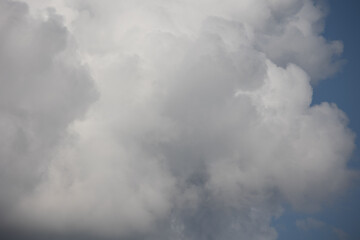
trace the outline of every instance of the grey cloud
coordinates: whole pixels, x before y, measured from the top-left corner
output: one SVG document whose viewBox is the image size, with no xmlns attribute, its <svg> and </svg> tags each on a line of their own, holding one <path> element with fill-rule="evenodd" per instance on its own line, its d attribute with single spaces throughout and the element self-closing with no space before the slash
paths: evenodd
<svg viewBox="0 0 360 240">
<path fill-rule="evenodd" d="M 297 12 L 291 9 L 283 12 L 290 12 L 285 21 L 287 24 L 275 24 L 279 28 L 264 33 L 260 32 L 257 43 L 259 48 L 266 53 L 269 58 L 277 64 L 284 67 L 289 63 L 294 63 L 304 69 L 314 82 L 324 79 L 332 75 L 340 69 L 344 62 L 340 57 L 343 50 L 343 44 L 339 41 L 328 41 L 318 34 L 323 31 L 323 20 L 326 12 L 319 2 L 306 1 L 291 1 L 298 4 L 301 2 L 303 7 L 294 8 Z"/>
<path fill-rule="evenodd" d="M 7 54 L 15 59 L 4 71 L 13 79 L 0 103 L 10 103 L 6 110 L 21 114 L 12 116 L 21 124 L 28 124 L 22 134 L 17 126 L 3 128 L 13 139 L 12 148 L 4 148 L 4 159 L 12 163 L 22 163 L 29 154 L 25 144 L 35 145 L 32 152 L 41 158 L 31 157 L 28 162 L 32 167 L 45 166 L 39 175 L 27 171 L 35 176 L 42 176 L 25 192 L 21 190 L 16 202 L 7 202 L 13 210 L 8 215 L 8 227 L 23 228 L 40 237 L 47 235 L 62 238 L 90 237 L 128 239 L 277 239 L 277 232 L 271 225 L 272 218 L 282 214 L 282 204 L 288 204 L 300 211 L 320 210 L 323 203 L 335 198 L 348 186 L 353 173 L 345 167 L 354 147 L 354 135 L 347 127 L 347 118 L 335 105 L 327 103 L 311 106 L 313 82 L 328 77 L 339 64 L 335 59 L 341 52 L 341 43 L 328 43 L 321 35 L 321 23 L 325 14 L 311 1 L 254 0 L 234 1 L 160 1 L 40 1 L 27 1 L 32 15 L 28 14 L 24 4 L 9 2 L 3 5 L 4 12 L 14 5 L 23 7 L 0 22 L 16 33 L 22 28 L 6 20 L 16 17 L 35 41 L 26 43 L 7 40 L 11 33 L 2 35 L 12 48 L 7 47 Z M 10 179 L 1 190 L 4 196 L 12 196 L 6 189 L 17 181 L 20 186 L 29 182 L 22 170 L 31 166 L 20 166 L 15 175 L 17 180 Z M 66 29 L 47 9 L 50 5 L 63 16 Z M 29 76 L 29 88 L 25 91 L 15 87 L 25 81 L 20 74 Z M 91 77 L 95 81 L 99 99 L 95 103 Z M 49 16 L 48 21 L 30 17 L 35 14 Z M 18 62 L 22 71 L 11 72 Z M 77 62 L 86 63 L 88 71 Z M 40 58 L 35 64 L 28 59 Z M 56 34 L 54 39 L 42 37 Z M 21 155 L 19 149 L 25 149 L 25 155 Z"/>
<path fill-rule="evenodd" d="M 41 180 L 49 164 L 52 152 L 61 139 L 66 133 L 67 126 L 75 119 L 83 116 L 89 103 L 94 101 L 96 95 L 94 90 L 92 81 L 87 71 L 74 58 L 74 54 L 66 52 L 66 48 L 71 44 L 66 28 L 60 23 L 58 17 L 50 13 L 48 21 L 29 17 L 27 5 L 19 2 L 1 1 L 0 6 L 1 23 L 0 30 L 0 70 L 1 74 L 0 81 L 0 140 L 1 144 L 0 155 L 1 162 L 0 173 L 0 210 L 3 222 L 10 215 L 15 204 L 25 195 L 31 192 Z"/>
</svg>

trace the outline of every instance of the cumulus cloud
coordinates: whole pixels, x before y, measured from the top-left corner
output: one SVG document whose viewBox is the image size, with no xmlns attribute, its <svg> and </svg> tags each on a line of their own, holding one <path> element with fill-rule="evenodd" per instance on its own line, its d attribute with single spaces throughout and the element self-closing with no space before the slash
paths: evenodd
<svg viewBox="0 0 360 240">
<path fill-rule="evenodd" d="M 284 203 L 300 211 L 316 211 L 344 190 L 353 174 L 345 166 L 354 148 L 354 135 L 347 127 L 347 117 L 333 104 L 328 103 L 312 106 L 312 84 L 331 76 L 341 65 L 342 44 L 338 41 L 330 42 L 321 36 L 325 14 L 319 4 L 309 0 L 256 0 L 146 1 L 98 1 L 94 0 L 56 1 L 29 0 L 24 3 L 1 0 L 0 13 L 1 109 L 1 169 L 0 208 L 5 214 L 1 219 L 8 228 L 66 236 L 87 236 L 134 239 L 277 239 L 277 232 L 270 224 L 273 218 L 282 214 Z"/>
<path fill-rule="evenodd" d="M 88 105 L 95 100 L 97 94 L 93 87 L 93 83 L 89 73 L 76 57 L 70 37 L 66 28 L 62 25 L 60 17 L 50 12 L 47 20 L 32 18 L 28 13 L 27 5 L 19 2 L 1 1 L 0 6 L 0 70 L 1 74 L 0 79 L 0 143 L 0 165 L 0 210 L 3 221 L 12 212 L 16 204 L 26 195 L 32 192 L 41 181 L 47 170 L 52 153 L 65 136 L 66 127 L 75 119 L 80 118 L 84 115 Z"/>
</svg>

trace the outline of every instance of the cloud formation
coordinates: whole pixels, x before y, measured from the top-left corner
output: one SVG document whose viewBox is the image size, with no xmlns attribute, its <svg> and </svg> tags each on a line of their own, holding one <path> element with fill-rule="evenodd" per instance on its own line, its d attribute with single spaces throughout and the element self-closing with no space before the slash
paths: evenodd
<svg viewBox="0 0 360 240">
<path fill-rule="evenodd" d="M 76 58 L 71 45 L 71 41 L 67 29 L 61 24 L 59 16 L 50 12 L 47 20 L 36 19 L 29 16 L 26 4 L 17 2 L 1 1 L 0 6 L 0 70 L 1 74 L 0 81 L 1 85 L 0 92 L 0 154 L 1 158 L 0 177 L 0 210 L 2 216 L 6 216 L 24 196 L 32 192 L 47 171 L 47 167 L 52 154 L 52 150 L 56 148 L 65 134 L 66 127 L 77 118 L 83 116 L 89 104 L 95 100 L 96 95 L 90 75 Z"/>
<path fill-rule="evenodd" d="M 347 117 L 333 104 L 325 103 L 311 107 L 313 84 L 330 76 L 341 66 L 342 43 L 336 41 L 329 42 L 321 36 L 325 14 L 320 4 L 309 0 L 256 0 L 146 1 L 142 0 L 104 1 L 89 0 L 55 1 L 29 0 L 24 2 L 0 1 L 1 123 L 0 208 L 3 222 L 7 228 L 60 235 L 113 237 L 131 239 L 277 239 L 277 232 L 270 224 L 273 218 L 281 215 L 285 203 L 300 211 L 318 210 L 344 190 L 353 174 L 345 167 L 354 147 L 354 135 L 347 127 Z"/>
</svg>

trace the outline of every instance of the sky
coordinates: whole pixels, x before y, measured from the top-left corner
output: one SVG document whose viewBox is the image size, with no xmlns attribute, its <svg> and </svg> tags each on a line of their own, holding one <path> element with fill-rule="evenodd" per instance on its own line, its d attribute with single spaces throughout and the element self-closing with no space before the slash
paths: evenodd
<svg viewBox="0 0 360 240">
<path fill-rule="evenodd" d="M 314 1 L 310 0 L 120 0 L 99 1 L 95 0 L 0 0 L 0 239 L 35 239 L 206 240 L 252 239 L 256 240 L 315 239 L 355 240 L 360 238 L 359 174 L 360 166 L 359 134 L 360 130 L 360 115 L 358 108 L 360 84 L 358 78 L 360 72 L 358 64 L 360 32 L 355 26 L 359 21 L 359 3 L 349 0 Z"/>
<path fill-rule="evenodd" d="M 324 101 L 334 102 L 345 112 L 349 119 L 349 127 L 358 135 L 360 131 L 360 113 L 356 104 L 360 101 L 359 93 L 360 89 L 359 75 L 360 71 L 357 57 L 360 53 L 359 47 L 357 46 L 360 39 L 360 31 L 351 27 L 354 23 L 360 22 L 359 10 L 360 12 L 360 5 L 358 2 L 345 0 L 345 1 L 332 0 L 328 2 L 329 6 L 329 14 L 326 20 L 326 25 L 324 35 L 327 39 L 339 39 L 343 42 L 344 46 L 343 58 L 346 62 L 343 67 L 337 74 L 316 86 L 315 85 L 313 101 L 314 104 Z M 330 206 L 323 211 L 316 214 L 316 217 L 332 224 L 332 225 L 342 229 L 347 233 L 346 239 L 360 239 L 359 223 L 360 209 L 359 203 L 360 195 L 360 190 L 359 183 L 355 182 L 345 195 L 344 195 L 334 204 Z M 348 166 L 354 169 L 360 169 L 360 155 L 359 148 L 357 147 L 350 160 Z M 313 233 L 308 232 L 306 238 L 311 239 Z M 357 146 L 360 142 L 358 136 L 355 140 Z M 288 216 L 293 220 L 297 216 Z M 327 231 L 321 230 L 322 234 Z M 284 236 L 292 233 L 288 232 Z M 315 234 L 314 239 L 318 239 Z"/>
</svg>

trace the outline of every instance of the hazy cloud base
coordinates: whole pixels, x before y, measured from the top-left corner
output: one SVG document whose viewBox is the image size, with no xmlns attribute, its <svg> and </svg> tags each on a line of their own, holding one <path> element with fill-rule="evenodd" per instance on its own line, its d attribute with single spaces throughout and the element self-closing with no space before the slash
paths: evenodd
<svg viewBox="0 0 360 240">
<path fill-rule="evenodd" d="M 0 0 L 0 218 L 3 233 L 19 238 L 62 238 L 173 239 L 195 240 L 208 239 L 277 239 L 277 234 L 270 221 L 281 214 L 285 203 L 300 211 L 313 211 L 330 202 L 346 188 L 353 174 L 345 167 L 354 147 L 354 135 L 347 127 L 347 118 L 335 105 L 326 103 L 311 106 L 313 84 L 332 75 L 341 65 L 342 43 L 322 38 L 325 11 L 320 3 L 307 0 L 199 0 L 156 0 L 152 1 L 138 0 L 106 1 L 86 0 L 29 0 L 24 3 L 6 0 Z"/>
</svg>

